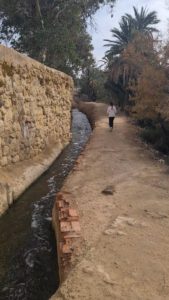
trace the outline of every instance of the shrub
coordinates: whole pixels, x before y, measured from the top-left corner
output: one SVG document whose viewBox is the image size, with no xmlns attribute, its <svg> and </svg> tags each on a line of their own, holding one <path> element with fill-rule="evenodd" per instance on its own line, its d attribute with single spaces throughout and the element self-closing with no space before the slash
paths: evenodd
<svg viewBox="0 0 169 300">
<path fill-rule="evenodd" d="M 169 133 L 163 132 L 165 131 L 161 128 L 155 127 L 150 127 L 152 128 L 147 128 L 143 129 L 143 130 L 140 135 L 141 135 L 141 138 L 148 143 L 153 145 L 155 149 L 163 153 L 164 154 L 168 155 L 169 153 Z"/>
</svg>

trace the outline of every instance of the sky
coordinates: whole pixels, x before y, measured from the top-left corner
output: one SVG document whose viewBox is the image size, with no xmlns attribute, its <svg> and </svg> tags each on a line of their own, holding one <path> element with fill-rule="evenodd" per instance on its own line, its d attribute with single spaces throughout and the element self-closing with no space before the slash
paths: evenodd
<svg viewBox="0 0 169 300">
<path fill-rule="evenodd" d="M 117 0 L 113 10 L 113 17 L 111 18 L 110 8 L 106 7 L 99 10 L 94 17 L 94 29 L 89 24 L 88 31 L 92 36 L 92 40 L 94 48 L 93 52 L 97 63 L 99 64 L 99 62 L 104 55 L 105 51 L 106 51 L 106 47 L 104 47 L 105 42 L 102 40 L 107 39 L 112 39 L 110 30 L 114 27 L 118 27 L 118 24 L 122 16 L 126 13 L 133 14 L 133 6 L 139 9 L 143 6 L 147 8 L 149 12 L 150 11 L 157 11 L 158 17 L 161 20 L 157 27 L 162 33 L 163 38 L 166 39 L 167 37 L 167 26 L 169 18 L 169 0 Z"/>
</svg>

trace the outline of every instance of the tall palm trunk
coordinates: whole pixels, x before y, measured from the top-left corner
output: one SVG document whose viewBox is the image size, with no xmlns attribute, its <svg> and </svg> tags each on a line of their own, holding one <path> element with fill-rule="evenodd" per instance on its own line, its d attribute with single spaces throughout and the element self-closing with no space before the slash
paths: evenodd
<svg viewBox="0 0 169 300">
<path fill-rule="evenodd" d="M 40 4 L 39 0 L 35 0 L 36 6 L 36 12 L 37 16 L 40 20 L 42 29 L 45 30 L 43 17 L 42 16 Z"/>
<path fill-rule="evenodd" d="M 39 0 L 35 0 L 36 8 L 36 13 L 37 17 L 40 21 L 42 30 L 45 31 L 44 21 L 43 18 L 42 14 Z M 45 63 L 46 59 L 47 52 L 47 48 L 45 45 L 44 48 L 40 51 L 39 58 L 42 62 L 43 63 Z"/>
</svg>

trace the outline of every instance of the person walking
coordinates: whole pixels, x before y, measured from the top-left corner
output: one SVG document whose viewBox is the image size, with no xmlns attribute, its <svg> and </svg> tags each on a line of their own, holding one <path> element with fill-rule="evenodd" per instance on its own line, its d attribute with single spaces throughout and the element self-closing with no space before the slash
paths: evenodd
<svg viewBox="0 0 169 300">
<path fill-rule="evenodd" d="M 117 110 L 115 104 L 114 106 L 113 102 L 110 102 L 109 106 L 107 110 L 107 112 L 109 120 L 109 125 L 110 131 L 112 131 L 114 123 L 114 121 L 116 114 Z"/>
</svg>

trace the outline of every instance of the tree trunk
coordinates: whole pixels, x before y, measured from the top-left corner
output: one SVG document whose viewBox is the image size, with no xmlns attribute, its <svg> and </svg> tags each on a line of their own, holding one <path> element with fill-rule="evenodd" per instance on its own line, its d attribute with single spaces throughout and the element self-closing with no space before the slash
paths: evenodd
<svg viewBox="0 0 169 300">
<path fill-rule="evenodd" d="M 43 17 L 42 16 L 41 9 L 40 5 L 39 0 L 35 0 L 36 4 L 36 12 L 38 17 L 39 17 L 41 24 L 42 29 L 45 30 Z"/>
<path fill-rule="evenodd" d="M 36 13 L 38 18 L 39 18 L 41 25 L 43 31 L 45 31 L 45 29 L 43 17 L 41 11 L 40 3 L 39 0 L 35 0 L 36 4 Z M 46 59 L 47 51 L 47 47 L 45 47 L 40 51 L 39 58 L 42 63 L 45 63 Z"/>
</svg>

